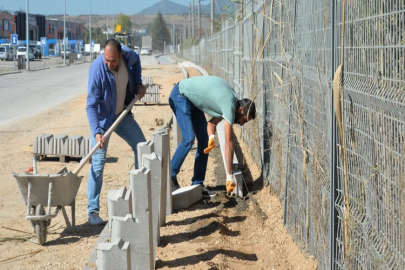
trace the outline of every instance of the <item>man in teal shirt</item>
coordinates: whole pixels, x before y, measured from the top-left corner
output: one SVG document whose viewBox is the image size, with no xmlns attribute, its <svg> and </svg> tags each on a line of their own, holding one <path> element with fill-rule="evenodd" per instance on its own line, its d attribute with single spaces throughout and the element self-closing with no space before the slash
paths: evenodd
<svg viewBox="0 0 405 270">
<path fill-rule="evenodd" d="M 208 154 L 215 146 L 214 142 L 216 125 L 221 121 L 225 120 L 224 124 L 225 132 L 225 156 L 227 172 L 226 173 L 226 188 L 228 193 L 232 192 L 236 185 L 235 179 L 232 172 L 232 165 L 234 148 L 232 137 L 232 125 L 236 123 L 242 126 L 247 122 L 255 118 L 255 103 L 248 99 L 238 100 L 236 94 L 231 86 L 224 80 L 218 77 L 212 76 L 199 76 L 183 80 L 173 87 L 169 100 L 169 104 L 175 115 L 182 134 L 183 139 L 176 150 L 171 161 L 171 165 L 172 187 L 173 191 L 180 188 L 177 180 L 177 176 L 184 161 L 194 142 L 195 136 L 198 141 L 198 146 L 195 158 L 194 169 L 194 174 L 192 180 L 193 185 L 201 184 L 202 188 L 203 197 L 214 197 L 216 193 L 205 188 L 203 184 L 205 176 L 208 158 Z M 212 117 L 207 123 L 204 113 L 206 113 Z"/>
</svg>

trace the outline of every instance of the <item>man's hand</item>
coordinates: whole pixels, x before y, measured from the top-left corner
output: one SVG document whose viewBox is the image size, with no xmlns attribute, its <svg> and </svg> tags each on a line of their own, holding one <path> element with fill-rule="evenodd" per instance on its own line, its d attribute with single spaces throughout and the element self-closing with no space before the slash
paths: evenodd
<svg viewBox="0 0 405 270">
<path fill-rule="evenodd" d="M 204 149 L 204 153 L 207 154 L 215 147 L 215 141 L 214 143 L 215 135 L 211 135 L 209 138 L 208 147 Z"/>
<path fill-rule="evenodd" d="M 236 186 L 236 181 L 234 175 L 231 175 L 227 173 L 226 176 L 227 176 L 226 179 L 226 190 L 228 194 L 232 193 L 234 189 Z"/>
<path fill-rule="evenodd" d="M 139 97 L 139 99 L 143 98 L 145 96 L 146 92 L 146 88 L 145 86 L 141 84 L 137 84 L 135 87 L 135 91 L 136 93 Z"/>
<path fill-rule="evenodd" d="M 103 136 L 100 134 L 96 134 L 95 136 L 97 144 L 99 141 L 100 143 L 100 148 L 103 148 L 107 141 L 107 138 Z"/>
</svg>

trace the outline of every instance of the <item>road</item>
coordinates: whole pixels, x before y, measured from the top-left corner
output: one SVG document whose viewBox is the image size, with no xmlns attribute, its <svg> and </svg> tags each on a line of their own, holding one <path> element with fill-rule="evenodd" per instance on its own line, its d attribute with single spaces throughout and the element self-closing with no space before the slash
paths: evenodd
<svg viewBox="0 0 405 270">
<path fill-rule="evenodd" d="M 2 125 L 22 117 L 36 114 L 65 102 L 79 95 L 87 92 L 88 72 L 91 63 L 85 63 L 64 67 L 47 69 L 43 70 L 4 75 L 0 76 L 0 125 Z M 142 65 L 155 65 L 159 63 L 154 56 L 142 56 L 141 61 Z"/>
<path fill-rule="evenodd" d="M 158 56 L 157 59 L 159 62 L 159 64 L 175 64 L 176 62 L 176 60 L 174 60 L 172 55 L 160 55 L 162 56 Z"/>
<path fill-rule="evenodd" d="M 69 66 L 61 68 L 56 68 L 30 72 L 25 72 L 0 76 L 0 125 L 4 124 L 25 116 L 36 114 L 54 106 L 56 106 L 81 94 L 86 93 L 87 89 L 88 71 L 91 63 L 84 63 L 84 64 Z"/>
</svg>

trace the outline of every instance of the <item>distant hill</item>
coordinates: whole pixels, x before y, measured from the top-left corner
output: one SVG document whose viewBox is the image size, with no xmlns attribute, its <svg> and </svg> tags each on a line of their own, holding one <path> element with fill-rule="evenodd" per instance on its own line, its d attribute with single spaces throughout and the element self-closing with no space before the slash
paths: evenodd
<svg viewBox="0 0 405 270">
<path fill-rule="evenodd" d="M 164 15 L 184 14 L 189 12 L 189 8 L 186 6 L 175 3 L 169 0 L 163 0 L 145 9 L 138 13 L 136 14 L 143 15 L 154 15 L 158 13 L 159 11 Z"/>
<path fill-rule="evenodd" d="M 180 15 L 189 13 L 189 7 L 184 5 L 177 4 L 169 0 L 163 0 L 141 11 L 136 14 L 143 15 L 156 15 L 159 11 L 164 15 Z M 216 16 L 219 14 L 218 9 L 219 9 L 221 13 L 224 13 L 223 7 L 228 4 L 232 11 L 233 10 L 235 3 L 230 0 L 218 0 L 214 7 Z M 210 15 L 210 0 L 202 2 L 208 2 L 208 4 L 201 4 L 201 13 L 206 15 Z M 198 0 L 195 0 L 195 12 L 197 15 L 198 5 Z"/>
</svg>

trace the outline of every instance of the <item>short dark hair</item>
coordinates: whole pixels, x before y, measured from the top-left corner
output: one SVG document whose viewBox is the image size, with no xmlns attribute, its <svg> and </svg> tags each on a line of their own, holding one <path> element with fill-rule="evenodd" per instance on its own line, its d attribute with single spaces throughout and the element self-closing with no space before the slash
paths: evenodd
<svg viewBox="0 0 405 270">
<path fill-rule="evenodd" d="M 236 111 L 237 112 L 241 106 L 244 110 L 243 115 L 248 117 L 246 118 L 249 119 L 255 119 L 256 113 L 255 102 L 254 102 L 249 99 L 247 99 L 237 100 Z"/>
<path fill-rule="evenodd" d="M 122 50 L 120 42 L 115 39 L 110 39 L 106 41 L 104 48 L 105 49 L 108 45 L 116 49 L 119 55 L 120 53 L 121 55 Z"/>
</svg>

